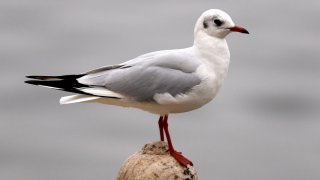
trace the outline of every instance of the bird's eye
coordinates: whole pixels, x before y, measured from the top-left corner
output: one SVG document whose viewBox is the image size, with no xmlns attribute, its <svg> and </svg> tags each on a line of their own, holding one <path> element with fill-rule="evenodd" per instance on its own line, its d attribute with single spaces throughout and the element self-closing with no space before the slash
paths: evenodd
<svg viewBox="0 0 320 180">
<path fill-rule="evenodd" d="M 218 19 L 214 19 L 214 23 L 218 26 L 220 26 L 224 23 L 222 21 Z"/>
</svg>

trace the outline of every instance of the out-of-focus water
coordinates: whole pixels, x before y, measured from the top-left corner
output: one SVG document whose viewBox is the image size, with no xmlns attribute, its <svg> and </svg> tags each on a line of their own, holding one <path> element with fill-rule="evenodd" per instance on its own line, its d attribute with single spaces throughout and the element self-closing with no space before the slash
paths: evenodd
<svg viewBox="0 0 320 180">
<path fill-rule="evenodd" d="M 170 127 L 175 147 L 192 160 L 198 170 L 200 179 L 243 180 L 320 180 L 320 57 L 319 49 L 320 35 L 320 24 L 319 1 L 314 0 L 298 1 L 184 1 L 99 1 L 70 0 L 60 1 L 28 0 L 29 1 L 8 0 L 0 2 L 0 78 L 1 82 L 0 105 L 0 180 L 45 180 L 114 179 L 121 164 L 128 156 L 138 150 L 147 142 L 158 140 L 157 116 L 137 110 L 94 104 L 58 105 L 58 99 L 68 93 L 30 86 L 23 83 L 25 75 L 36 74 L 44 74 L 55 75 L 73 73 L 79 73 L 102 66 L 120 63 L 141 54 L 156 50 L 189 47 L 193 41 L 193 28 L 196 20 L 203 11 L 212 8 L 222 9 L 229 13 L 235 22 L 247 28 L 251 34 L 247 35 L 235 33 L 228 36 L 228 41 L 231 54 L 231 64 L 228 78 L 215 100 L 201 109 L 192 112 L 170 116 Z"/>
</svg>

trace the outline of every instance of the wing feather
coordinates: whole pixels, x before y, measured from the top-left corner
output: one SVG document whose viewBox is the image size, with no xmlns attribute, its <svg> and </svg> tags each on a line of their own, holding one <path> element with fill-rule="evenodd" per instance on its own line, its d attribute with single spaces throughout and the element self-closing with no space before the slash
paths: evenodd
<svg viewBox="0 0 320 180">
<path fill-rule="evenodd" d="M 78 79 L 77 79 L 79 83 L 90 86 L 99 87 L 110 92 L 116 93 L 126 97 L 132 98 L 138 101 L 154 101 L 154 95 L 160 93 L 168 93 L 174 96 L 178 94 L 182 94 L 187 92 L 192 88 L 201 82 L 200 78 L 194 73 L 199 65 L 200 64 L 194 56 L 193 51 L 187 51 L 185 48 L 184 51 L 166 51 L 163 53 L 159 52 L 139 57 L 120 65 L 116 68 L 111 68 L 101 69 L 97 71 L 92 71 L 88 74 Z"/>
</svg>

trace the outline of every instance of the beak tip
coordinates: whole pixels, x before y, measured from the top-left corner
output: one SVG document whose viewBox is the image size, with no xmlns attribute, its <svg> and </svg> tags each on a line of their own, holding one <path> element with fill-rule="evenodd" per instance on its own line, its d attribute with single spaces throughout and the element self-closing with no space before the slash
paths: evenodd
<svg viewBox="0 0 320 180">
<path fill-rule="evenodd" d="M 244 33 L 245 34 L 249 34 L 249 31 L 244 28 L 240 26 L 236 26 L 238 25 L 235 26 L 227 29 L 231 30 L 229 31 Z"/>
<path fill-rule="evenodd" d="M 245 29 L 243 29 L 242 33 L 249 34 L 250 34 L 249 31 L 248 31 Z"/>
</svg>

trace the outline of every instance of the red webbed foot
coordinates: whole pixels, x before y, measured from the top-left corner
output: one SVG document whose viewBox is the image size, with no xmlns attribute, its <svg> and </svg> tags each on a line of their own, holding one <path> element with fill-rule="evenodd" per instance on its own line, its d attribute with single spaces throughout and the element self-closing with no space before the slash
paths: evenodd
<svg viewBox="0 0 320 180">
<path fill-rule="evenodd" d="M 181 152 L 173 151 L 171 152 L 169 151 L 172 157 L 178 161 L 181 165 L 187 167 L 187 165 L 189 165 L 193 166 L 193 164 L 190 160 L 183 156 Z"/>
</svg>

